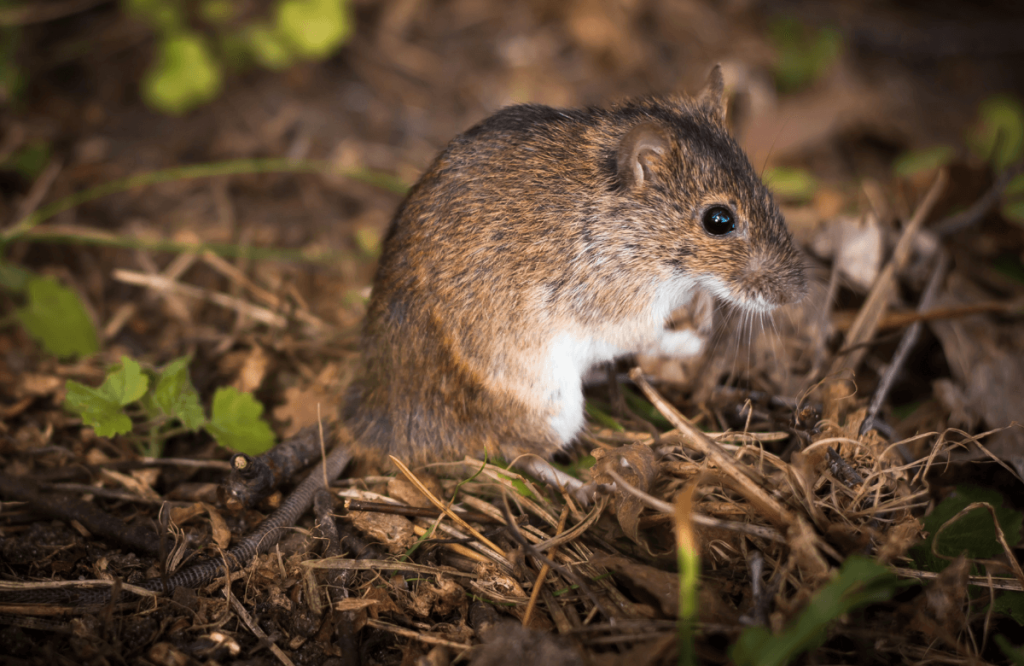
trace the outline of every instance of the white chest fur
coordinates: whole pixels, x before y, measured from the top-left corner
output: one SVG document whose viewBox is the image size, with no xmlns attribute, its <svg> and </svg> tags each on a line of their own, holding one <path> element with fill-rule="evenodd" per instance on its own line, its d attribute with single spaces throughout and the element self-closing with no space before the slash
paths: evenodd
<svg viewBox="0 0 1024 666">
<path fill-rule="evenodd" d="M 689 280 L 675 280 L 656 289 L 647 314 L 632 321 L 624 321 L 594 330 L 576 329 L 569 332 L 563 331 L 553 337 L 535 368 L 539 371 L 538 380 L 534 382 L 533 400 L 540 398 L 546 403 L 540 408 L 547 416 L 549 425 L 563 443 L 569 443 L 584 425 L 584 402 L 582 390 L 582 378 L 595 365 L 611 361 L 626 354 L 641 352 L 660 354 L 677 357 L 688 357 L 699 353 L 703 346 L 703 339 L 694 332 L 666 330 L 665 323 L 674 309 L 686 304 L 692 295 L 693 282 Z"/>
</svg>

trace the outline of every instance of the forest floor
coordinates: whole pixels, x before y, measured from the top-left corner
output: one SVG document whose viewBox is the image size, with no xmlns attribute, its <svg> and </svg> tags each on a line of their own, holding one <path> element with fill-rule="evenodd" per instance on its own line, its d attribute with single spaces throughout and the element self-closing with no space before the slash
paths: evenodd
<svg viewBox="0 0 1024 666">
<path fill-rule="evenodd" d="M 563 2 L 356 0 L 350 41 L 325 62 L 229 74 L 217 99 L 181 117 L 161 114 L 142 103 L 139 88 L 157 45 L 152 31 L 113 2 L 52 3 L 67 15 L 0 10 L 0 49 L 23 83 L 7 87 L 0 119 L 0 295 L 6 316 L 0 348 L 0 662 L 15 664 L 338 664 L 675 663 L 692 638 L 698 663 L 1024 663 L 1024 573 L 1020 568 L 1024 462 L 1024 71 L 1020 67 L 1024 9 L 949 3 Z M 587 430 L 557 463 L 583 478 L 617 486 L 590 506 L 487 461 L 467 460 L 397 473 L 355 462 L 273 548 L 231 572 L 163 597 L 131 590 L 207 559 L 223 562 L 304 477 L 297 470 L 249 508 L 223 489 L 235 459 L 222 441 L 257 441 L 259 411 L 281 441 L 322 420 L 327 434 L 359 358 L 358 337 L 382 237 L 402 195 L 451 138 L 508 103 L 534 102 L 563 107 L 598 105 L 636 94 L 698 91 L 715 62 L 725 70 L 732 131 L 769 183 L 806 258 L 812 289 L 756 335 L 717 308 L 697 308 L 680 316 L 712 332 L 708 353 L 690 360 L 627 358 L 588 386 Z M 124 399 L 129 433 L 108 436 L 68 407 L 110 376 Z M 680 622 L 680 558 L 688 538 L 701 561 L 695 620 Z M 284 452 L 307 464 L 320 456 L 320 437 L 305 437 L 306 450 Z M 81 588 L 112 590 L 113 601 L 83 606 Z M 178 408 L 161 408 L 159 392 L 176 381 Z"/>
</svg>

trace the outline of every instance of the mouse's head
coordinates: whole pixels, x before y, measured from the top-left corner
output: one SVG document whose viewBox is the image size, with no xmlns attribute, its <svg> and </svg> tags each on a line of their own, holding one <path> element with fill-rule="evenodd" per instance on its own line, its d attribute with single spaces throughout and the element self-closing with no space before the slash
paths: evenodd
<svg viewBox="0 0 1024 666">
<path fill-rule="evenodd" d="M 615 191 L 646 209 L 645 226 L 656 242 L 650 246 L 653 261 L 664 262 L 673 271 L 727 302 L 751 311 L 768 312 L 777 306 L 799 300 L 807 290 L 803 264 L 775 201 L 725 127 L 722 74 L 716 65 L 703 92 L 694 98 L 646 99 L 630 103 L 617 110 L 630 127 L 618 142 L 615 158 Z"/>
</svg>

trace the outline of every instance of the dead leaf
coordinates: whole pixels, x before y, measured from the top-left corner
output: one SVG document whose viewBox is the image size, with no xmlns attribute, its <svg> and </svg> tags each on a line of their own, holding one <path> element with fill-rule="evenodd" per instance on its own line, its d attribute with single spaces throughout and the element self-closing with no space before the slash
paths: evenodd
<svg viewBox="0 0 1024 666">
<path fill-rule="evenodd" d="M 384 546 L 389 553 L 394 554 L 404 553 L 416 542 L 417 537 L 414 531 L 412 522 L 403 516 L 376 512 L 352 511 L 347 515 L 354 526 L 371 540 L 379 543 Z"/>
<path fill-rule="evenodd" d="M 598 460 L 594 468 L 596 483 L 613 484 L 614 480 L 605 470 L 612 469 L 629 484 L 648 494 L 657 476 L 656 458 L 650 447 L 642 444 L 633 444 L 610 450 L 599 450 L 594 453 Z M 626 536 L 636 543 L 642 543 L 639 534 L 639 517 L 644 507 L 640 499 L 630 493 L 619 491 L 615 497 L 615 508 L 618 521 Z"/>
<path fill-rule="evenodd" d="M 325 419 L 325 413 L 333 410 L 333 402 L 337 399 L 322 391 L 311 387 L 302 388 L 298 387 L 290 387 L 284 390 L 285 403 L 273 409 L 274 418 L 288 424 L 283 433 L 284 437 L 290 437 L 306 426 L 316 424 L 319 416 Z"/>
<path fill-rule="evenodd" d="M 156 476 L 149 474 L 136 476 L 134 471 L 131 475 L 121 473 L 105 468 L 100 468 L 99 473 L 100 477 L 109 482 L 113 483 L 122 487 L 129 491 L 151 499 L 159 499 L 160 495 L 152 488 L 150 484 L 155 481 L 157 476 L 159 476 L 159 470 L 149 470 L 152 472 L 156 472 Z"/>
<path fill-rule="evenodd" d="M 1017 350 L 1008 349 L 1003 340 L 1024 340 L 1024 326 L 1018 322 L 1000 324 L 990 315 L 977 315 L 961 319 L 933 321 L 928 324 L 940 340 L 953 380 L 939 380 L 933 384 L 935 397 L 951 415 L 951 425 L 966 426 L 971 429 L 981 420 L 990 428 L 1002 428 L 1014 422 L 1024 423 L 1024 356 Z M 1015 427 L 992 435 L 984 444 L 992 453 L 1002 459 L 1013 461 L 1024 448 L 1024 428 Z M 949 283 L 950 292 L 938 300 L 936 307 L 956 306 L 977 301 L 984 296 L 980 290 L 951 276 Z M 965 460 L 988 457 L 974 446 L 970 450 L 954 454 L 954 459 Z"/>
<path fill-rule="evenodd" d="M 206 503 L 201 503 L 208 515 L 211 522 L 213 541 L 222 549 L 227 549 L 231 541 L 231 533 L 224 519 L 216 508 L 210 504 Z"/>
<path fill-rule="evenodd" d="M 59 377 L 48 375 L 29 373 L 21 374 L 18 390 L 19 395 L 38 397 L 46 396 L 54 393 L 64 385 L 64 380 Z"/>
<path fill-rule="evenodd" d="M 678 577 L 675 573 L 661 570 L 647 565 L 641 564 L 630 558 L 617 555 L 597 554 L 589 560 L 592 566 L 605 568 L 626 579 L 636 588 L 643 591 L 647 597 L 655 600 L 664 616 L 675 617 L 678 613 Z M 700 621 L 705 622 L 733 624 L 739 613 L 723 600 L 724 595 L 717 592 L 706 580 L 700 586 L 699 595 Z"/>
<path fill-rule="evenodd" d="M 254 346 L 246 358 L 233 385 L 240 391 L 253 393 L 260 387 L 265 377 L 268 364 L 270 359 L 261 346 Z"/>
<path fill-rule="evenodd" d="M 380 603 L 380 601 L 376 599 L 369 599 L 363 598 L 359 599 L 355 598 L 350 598 L 334 602 L 333 606 L 334 610 L 341 611 L 354 611 L 361 610 Z"/>
<path fill-rule="evenodd" d="M 819 256 L 833 258 L 844 278 L 859 292 L 866 293 L 872 286 L 882 266 L 884 246 L 884 239 L 880 225 L 873 214 L 868 214 L 859 219 L 847 217 L 841 218 L 819 229 L 812 242 L 812 250 Z"/>
<path fill-rule="evenodd" d="M 172 507 L 170 513 L 170 520 L 174 525 L 181 526 L 196 517 L 204 513 L 205 509 L 202 503 L 197 502 L 191 505 L 182 507 Z"/>
<path fill-rule="evenodd" d="M 555 634 L 530 630 L 523 627 L 518 623 L 510 621 L 504 621 L 492 627 L 484 636 L 485 643 L 483 647 L 476 651 L 471 662 L 472 666 L 504 666 L 510 664 L 528 665 L 557 664 L 571 665 L 584 663 L 583 659 L 573 648 L 569 638 Z"/>
<path fill-rule="evenodd" d="M 404 477 L 393 477 L 388 481 L 387 488 L 388 495 L 394 499 L 404 502 L 410 506 L 424 508 L 434 508 L 433 504 L 410 482 Z M 435 497 L 444 499 L 444 492 L 436 477 L 424 471 L 418 471 L 417 477 Z"/>
<path fill-rule="evenodd" d="M 449 578 L 439 577 L 437 586 L 424 582 L 420 583 L 412 594 L 408 609 L 420 617 L 427 617 L 435 613 L 440 616 L 445 616 L 457 609 L 467 604 L 464 589 Z"/>
</svg>

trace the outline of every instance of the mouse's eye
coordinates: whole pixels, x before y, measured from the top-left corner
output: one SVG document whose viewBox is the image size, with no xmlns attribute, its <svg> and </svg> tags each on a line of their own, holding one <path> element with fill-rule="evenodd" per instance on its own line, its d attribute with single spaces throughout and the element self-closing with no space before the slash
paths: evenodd
<svg viewBox="0 0 1024 666">
<path fill-rule="evenodd" d="M 721 236 L 730 233 L 736 229 L 736 221 L 735 216 L 731 210 L 723 206 L 713 206 L 704 213 L 702 220 L 703 225 L 706 231 L 712 235 L 717 236 Z"/>
</svg>

